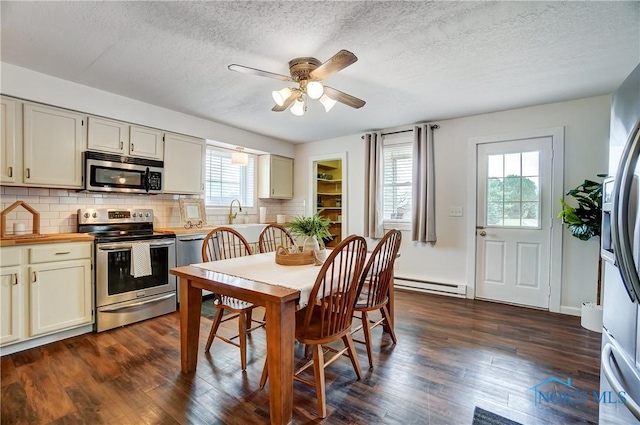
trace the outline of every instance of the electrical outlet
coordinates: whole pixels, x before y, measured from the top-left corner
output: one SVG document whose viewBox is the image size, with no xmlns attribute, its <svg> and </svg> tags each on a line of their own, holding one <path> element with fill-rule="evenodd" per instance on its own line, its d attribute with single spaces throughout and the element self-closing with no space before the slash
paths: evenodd
<svg viewBox="0 0 640 425">
<path fill-rule="evenodd" d="M 462 217 L 463 215 L 463 207 L 459 206 L 450 206 L 450 209 L 449 216 L 454 217 Z"/>
</svg>

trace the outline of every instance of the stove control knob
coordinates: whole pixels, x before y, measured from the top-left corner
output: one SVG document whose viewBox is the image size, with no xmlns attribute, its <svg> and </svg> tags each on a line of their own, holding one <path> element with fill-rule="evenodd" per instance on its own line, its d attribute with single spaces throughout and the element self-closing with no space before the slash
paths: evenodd
<svg viewBox="0 0 640 425">
<path fill-rule="evenodd" d="M 97 218 L 98 216 L 98 215 L 95 211 L 92 215 L 93 218 Z"/>
<path fill-rule="evenodd" d="M 88 219 L 90 216 L 90 214 L 88 213 L 84 213 L 83 217 Z"/>
<path fill-rule="evenodd" d="M 131 215 L 135 218 L 137 215 L 137 213 L 135 212 Z"/>
<path fill-rule="evenodd" d="M 145 215 L 146 217 L 150 217 L 150 213 L 148 211 Z"/>
</svg>

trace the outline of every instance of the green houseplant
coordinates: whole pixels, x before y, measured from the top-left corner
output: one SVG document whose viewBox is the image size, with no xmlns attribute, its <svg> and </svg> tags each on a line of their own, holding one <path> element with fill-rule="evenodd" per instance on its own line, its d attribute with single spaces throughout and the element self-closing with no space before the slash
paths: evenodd
<svg viewBox="0 0 640 425">
<path fill-rule="evenodd" d="M 330 224 L 330 220 L 321 216 L 316 212 L 313 216 L 299 216 L 292 220 L 288 228 L 289 231 L 294 238 L 298 239 L 315 238 L 321 248 L 325 248 L 324 240 L 331 240 L 332 237 L 329 231 Z"/>
<path fill-rule="evenodd" d="M 567 196 L 573 197 L 578 204 L 574 207 L 563 199 L 559 199 L 563 209 L 558 216 L 567 226 L 573 236 L 581 240 L 586 241 L 601 234 L 602 204 L 602 183 L 586 179 L 579 186 L 566 192 Z M 596 331 L 601 331 L 602 311 L 600 306 L 601 298 L 601 260 L 598 254 L 597 299 L 597 303 L 582 303 L 582 324 L 585 328 Z M 601 178 L 607 177 L 606 173 L 596 175 Z"/>
</svg>

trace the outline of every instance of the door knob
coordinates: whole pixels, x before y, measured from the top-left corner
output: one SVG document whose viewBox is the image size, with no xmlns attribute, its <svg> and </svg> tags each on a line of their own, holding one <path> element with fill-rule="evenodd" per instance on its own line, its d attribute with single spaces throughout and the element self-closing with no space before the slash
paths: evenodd
<svg viewBox="0 0 640 425">
<path fill-rule="evenodd" d="M 487 233 L 485 233 L 487 232 L 483 230 L 479 232 L 479 235 L 482 236 L 486 236 Z"/>
</svg>

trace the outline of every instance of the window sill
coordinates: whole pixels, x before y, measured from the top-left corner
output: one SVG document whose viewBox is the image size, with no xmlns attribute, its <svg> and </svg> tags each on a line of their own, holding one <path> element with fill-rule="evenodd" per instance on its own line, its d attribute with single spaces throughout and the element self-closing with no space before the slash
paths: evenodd
<svg viewBox="0 0 640 425">
<path fill-rule="evenodd" d="M 402 221 L 389 220 L 385 220 L 383 224 L 383 229 L 388 230 L 397 229 L 403 231 L 411 231 L 412 226 L 410 222 Z"/>
</svg>

